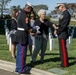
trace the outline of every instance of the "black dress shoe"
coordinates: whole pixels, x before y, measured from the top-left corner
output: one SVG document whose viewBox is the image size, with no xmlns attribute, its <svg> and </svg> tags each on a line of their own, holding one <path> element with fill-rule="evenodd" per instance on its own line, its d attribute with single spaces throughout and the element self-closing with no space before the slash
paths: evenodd
<svg viewBox="0 0 76 75">
<path fill-rule="evenodd" d="M 43 64 L 45 62 L 42 60 L 40 60 L 40 63 Z"/>
<path fill-rule="evenodd" d="M 30 61 L 31 64 L 35 64 L 35 62 L 34 61 Z"/>
</svg>

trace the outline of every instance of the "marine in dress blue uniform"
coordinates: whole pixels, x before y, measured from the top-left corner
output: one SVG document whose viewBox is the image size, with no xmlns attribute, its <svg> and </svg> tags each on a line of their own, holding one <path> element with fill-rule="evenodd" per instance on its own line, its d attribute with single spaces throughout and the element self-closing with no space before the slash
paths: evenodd
<svg viewBox="0 0 76 75">
<path fill-rule="evenodd" d="M 27 49 L 28 41 L 28 31 L 30 27 L 29 22 L 28 14 L 30 13 L 32 8 L 31 9 L 31 4 L 26 4 L 25 8 L 24 8 L 18 16 L 17 21 L 17 30 L 14 41 L 17 43 L 17 51 L 16 64 L 16 72 L 20 73 L 18 74 L 23 74 L 27 73 L 26 60 Z"/>
<path fill-rule="evenodd" d="M 64 3 L 59 3 L 57 6 L 58 9 L 62 9 L 62 13 L 59 19 L 59 27 L 57 31 L 57 32 L 59 43 L 60 56 L 61 62 L 61 67 L 67 67 L 68 65 L 68 54 L 66 46 L 66 41 L 69 35 L 68 34 L 68 27 L 71 17 L 69 12 L 68 12 Z"/>
</svg>

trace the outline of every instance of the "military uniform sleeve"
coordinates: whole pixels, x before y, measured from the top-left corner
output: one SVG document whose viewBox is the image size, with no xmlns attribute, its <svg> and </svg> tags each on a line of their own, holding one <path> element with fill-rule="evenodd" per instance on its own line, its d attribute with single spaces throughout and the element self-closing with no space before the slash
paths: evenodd
<svg viewBox="0 0 76 75">
<path fill-rule="evenodd" d="M 26 16 L 22 18 L 24 19 L 22 20 L 25 31 L 29 31 L 28 30 L 30 27 L 29 20 L 27 16 L 25 15 Z"/>
<path fill-rule="evenodd" d="M 57 31 L 57 33 L 58 35 L 65 30 L 65 29 L 68 25 L 70 20 L 68 19 L 70 18 L 68 14 L 65 13 L 61 19 L 59 23 L 59 27 Z"/>
</svg>

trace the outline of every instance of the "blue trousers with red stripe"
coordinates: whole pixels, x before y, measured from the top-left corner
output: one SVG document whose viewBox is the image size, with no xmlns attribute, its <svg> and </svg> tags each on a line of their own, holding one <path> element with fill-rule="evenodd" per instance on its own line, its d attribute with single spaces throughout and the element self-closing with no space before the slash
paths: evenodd
<svg viewBox="0 0 76 75">
<path fill-rule="evenodd" d="M 27 72 L 26 71 L 26 60 L 27 50 L 27 46 L 21 45 L 22 44 L 17 44 L 17 50 L 18 48 L 17 52 L 16 63 L 16 70 L 19 74 Z"/>
<path fill-rule="evenodd" d="M 60 53 L 61 65 L 63 67 L 67 67 L 68 65 L 68 54 L 66 46 L 66 39 L 59 39 L 59 47 Z"/>
</svg>

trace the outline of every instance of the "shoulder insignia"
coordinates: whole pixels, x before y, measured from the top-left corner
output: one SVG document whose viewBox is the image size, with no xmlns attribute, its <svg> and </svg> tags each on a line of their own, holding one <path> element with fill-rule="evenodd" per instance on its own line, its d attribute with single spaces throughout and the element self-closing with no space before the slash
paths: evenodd
<svg viewBox="0 0 76 75">
<path fill-rule="evenodd" d="M 25 19 L 25 23 L 28 24 L 29 22 L 29 20 L 27 16 Z"/>
</svg>

